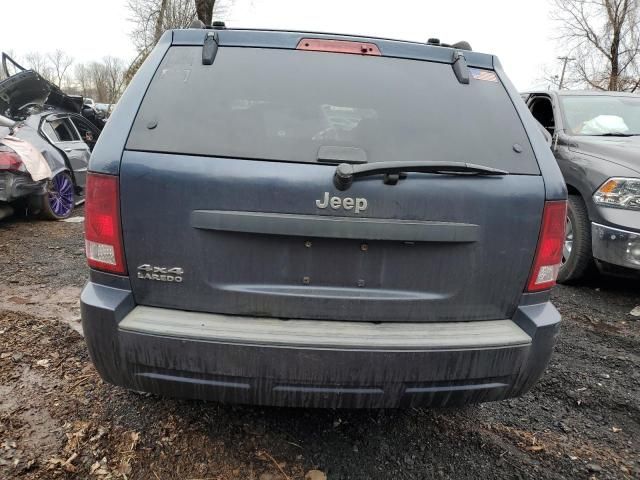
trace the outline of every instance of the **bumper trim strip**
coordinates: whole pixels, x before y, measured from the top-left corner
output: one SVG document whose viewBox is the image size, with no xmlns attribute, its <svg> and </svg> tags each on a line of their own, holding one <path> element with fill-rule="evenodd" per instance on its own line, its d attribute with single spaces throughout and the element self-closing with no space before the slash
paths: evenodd
<svg viewBox="0 0 640 480">
<path fill-rule="evenodd" d="M 137 306 L 119 323 L 118 330 L 137 333 L 223 343 L 250 345 L 262 345 L 274 347 L 364 350 L 394 350 L 411 351 L 490 348 L 497 347 L 525 346 L 531 344 L 532 338 L 511 320 L 496 320 L 465 322 L 414 323 L 388 322 L 384 323 L 308 320 L 286 320 L 271 318 L 248 317 L 192 312 L 153 307 Z"/>
</svg>

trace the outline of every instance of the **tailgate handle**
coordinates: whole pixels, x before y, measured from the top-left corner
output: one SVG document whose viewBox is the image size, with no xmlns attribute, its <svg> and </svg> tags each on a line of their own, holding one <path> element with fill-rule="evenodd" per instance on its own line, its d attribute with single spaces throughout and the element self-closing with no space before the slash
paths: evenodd
<svg viewBox="0 0 640 480">
<path fill-rule="evenodd" d="M 196 210 L 191 213 L 191 226 L 198 229 L 255 234 L 326 238 L 412 242 L 468 243 L 477 241 L 479 237 L 480 227 L 475 224 L 423 221 L 344 217 L 253 212 L 208 210 Z"/>
</svg>

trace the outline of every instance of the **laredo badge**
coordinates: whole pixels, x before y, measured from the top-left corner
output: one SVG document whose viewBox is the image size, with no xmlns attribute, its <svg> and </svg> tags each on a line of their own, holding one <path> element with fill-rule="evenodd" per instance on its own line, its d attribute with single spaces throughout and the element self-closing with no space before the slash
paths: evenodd
<svg viewBox="0 0 640 480">
<path fill-rule="evenodd" d="M 137 269 L 137 276 L 139 279 L 180 283 L 183 281 L 183 276 L 184 270 L 179 267 L 173 267 L 173 268 L 153 266 L 148 264 L 142 264 Z"/>
</svg>

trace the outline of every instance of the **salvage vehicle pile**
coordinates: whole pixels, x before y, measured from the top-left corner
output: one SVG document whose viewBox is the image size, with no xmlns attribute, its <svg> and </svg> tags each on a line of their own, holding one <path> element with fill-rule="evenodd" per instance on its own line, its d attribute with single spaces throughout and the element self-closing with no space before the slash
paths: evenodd
<svg viewBox="0 0 640 480">
<path fill-rule="evenodd" d="M 2 54 L 2 67 L 7 78 L 0 83 L 0 219 L 20 210 L 39 215 L 48 219 L 63 219 L 70 216 L 75 206 L 83 201 L 87 167 L 91 151 L 97 140 L 104 124 L 89 107 L 84 106 L 82 96 L 69 96 L 59 88 L 32 70 L 26 70 L 8 56 Z M 11 76 L 9 70 L 10 66 L 17 71 Z"/>
</svg>

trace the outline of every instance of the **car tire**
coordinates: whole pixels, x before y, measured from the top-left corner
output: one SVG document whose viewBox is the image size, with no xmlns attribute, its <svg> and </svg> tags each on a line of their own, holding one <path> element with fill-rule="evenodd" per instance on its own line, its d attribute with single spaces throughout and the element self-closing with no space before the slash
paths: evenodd
<svg viewBox="0 0 640 480">
<path fill-rule="evenodd" d="M 52 220 L 60 220 L 70 217 L 75 206 L 75 187 L 72 178 L 68 172 L 61 172 L 54 176 L 48 184 L 46 193 L 40 197 L 40 216 L 45 219 Z"/>
<path fill-rule="evenodd" d="M 567 230 L 565 234 L 565 244 L 563 250 L 563 262 L 560 268 L 558 278 L 558 283 L 569 283 L 585 277 L 592 267 L 593 263 L 591 235 L 591 225 L 588 216 L 587 210 L 583 200 L 579 195 L 569 195 L 568 201 L 567 222 Z M 568 250 L 567 242 L 572 242 Z"/>
</svg>

